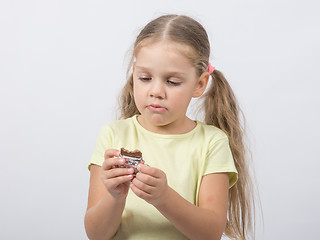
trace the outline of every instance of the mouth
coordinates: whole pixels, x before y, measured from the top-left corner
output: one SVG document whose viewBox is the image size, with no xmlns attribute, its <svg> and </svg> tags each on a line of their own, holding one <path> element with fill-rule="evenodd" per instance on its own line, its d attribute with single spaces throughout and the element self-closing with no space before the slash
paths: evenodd
<svg viewBox="0 0 320 240">
<path fill-rule="evenodd" d="M 147 106 L 147 109 L 154 112 L 163 112 L 167 111 L 167 108 L 164 107 L 160 105 L 156 104 L 151 104 Z"/>
</svg>

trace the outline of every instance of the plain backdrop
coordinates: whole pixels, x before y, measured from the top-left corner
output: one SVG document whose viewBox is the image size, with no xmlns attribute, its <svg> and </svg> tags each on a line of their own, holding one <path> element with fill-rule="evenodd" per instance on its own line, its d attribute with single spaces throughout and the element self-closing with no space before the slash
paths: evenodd
<svg viewBox="0 0 320 240">
<path fill-rule="evenodd" d="M 1 160 L 0 185 L 0 239 L 87 239 L 83 224 L 86 207 L 89 178 L 88 164 L 101 126 L 116 118 L 117 97 L 125 81 L 127 53 L 140 29 L 149 21 L 163 14 L 171 13 L 186 14 L 196 19 L 207 29 L 212 46 L 211 61 L 225 75 L 237 96 L 247 120 L 248 139 L 251 147 L 255 172 L 255 182 L 258 189 L 263 211 L 263 220 L 259 215 L 257 221 L 257 239 L 314 239 L 319 236 L 318 231 L 320 208 L 319 180 L 317 175 L 319 171 L 320 74 L 319 61 L 320 54 L 319 1 L 284 1 L 280 0 L 256 1 L 202 1 L 174 1 L 170 0 L 154 1 L 141 0 L 131 1 L 74 0 L 10 1 L 0 0 L 0 156 Z"/>
</svg>

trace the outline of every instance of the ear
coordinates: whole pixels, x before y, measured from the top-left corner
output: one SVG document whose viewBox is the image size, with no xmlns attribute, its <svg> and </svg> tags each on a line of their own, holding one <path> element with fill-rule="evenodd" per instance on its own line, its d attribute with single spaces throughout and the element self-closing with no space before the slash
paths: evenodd
<svg viewBox="0 0 320 240">
<path fill-rule="evenodd" d="M 210 75 L 208 72 L 204 72 L 199 78 L 196 84 L 195 89 L 193 94 L 193 98 L 194 97 L 196 98 L 201 96 L 205 90 L 209 79 Z"/>
</svg>

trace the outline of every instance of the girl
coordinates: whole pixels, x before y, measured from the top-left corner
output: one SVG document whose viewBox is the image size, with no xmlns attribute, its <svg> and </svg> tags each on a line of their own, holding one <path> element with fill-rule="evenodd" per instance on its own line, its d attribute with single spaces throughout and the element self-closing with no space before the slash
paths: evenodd
<svg viewBox="0 0 320 240">
<path fill-rule="evenodd" d="M 166 15 L 153 20 L 142 29 L 135 42 L 130 67 L 132 72 L 122 92 L 121 101 L 122 119 L 108 124 L 102 127 L 89 167 L 91 172 L 87 212 L 85 216 L 85 226 L 88 237 L 94 239 L 220 239 L 223 234 L 235 239 L 246 239 L 251 228 L 251 215 L 252 199 L 251 184 L 245 160 L 245 154 L 239 117 L 239 108 L 233 93 L 222 73 L 214 69 L 209 62 L 210 47 L 207 34 L 203 27 L 197 21 L 186 16 Z M 115 168 L 125 162 L 118 156 L 121 146 L 130 150 L 139 149 L 142 153 L 146 164 L 138 164 L 138 174 L 133 176 L 134 168 Z M 211 85 L 204 95 L 205 123 L 192 120 L 185 115 L 191 99 L 200 97 L 204 92 L 211 75 L 212 81 Z"/>
</svg>

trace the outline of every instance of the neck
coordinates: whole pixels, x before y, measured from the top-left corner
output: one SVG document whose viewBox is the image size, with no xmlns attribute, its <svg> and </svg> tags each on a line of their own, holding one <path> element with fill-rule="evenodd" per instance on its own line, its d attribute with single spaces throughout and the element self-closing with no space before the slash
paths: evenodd
<svg viewBox="0 0 320 240">
<path fill-rule="evenodd" d="M 140 125 L 147 130 L 156 133 L 166 135 L 184 134 L 189 132 L 193 130 L 196 126 L 196 122 L 192 120 L 187 117 L 179 121 L 172 122 L 168 124 L 162 125 L 153 125 L 146 122 L 140 114 L 137 118 L 137 119 Z"/>
</svg>

